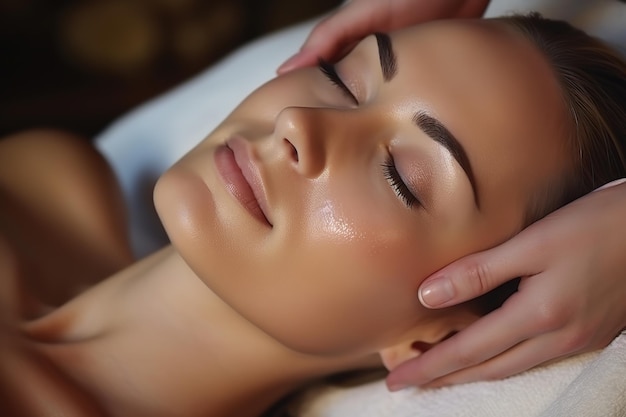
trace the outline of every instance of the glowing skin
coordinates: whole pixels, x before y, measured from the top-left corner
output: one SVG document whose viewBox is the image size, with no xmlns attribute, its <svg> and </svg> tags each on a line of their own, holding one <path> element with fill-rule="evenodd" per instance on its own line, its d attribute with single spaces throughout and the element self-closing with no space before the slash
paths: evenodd
<svg viewBox="0 0 626 417">
<path fill-rule="evenodd" d="M 472 318 L 463 306 L 453 311 L 427 311 L 420 306 L 415 290 L 426 276 L 463 255 L 496 245 L 520 229 L 530 197 L 549 179 L 557 179 L 564 166 L 564 112 L 559 89 L 549 66 L 529 42 L 497 21 L 450 21 L 432 23 L 390 34 L 398 66 L 396 75 L 386 82 L 381 71 L 377 38 L 370 36 L 336 66 L 338 75 L 358 101 L 358 105 L 316 68 L 298 70 L 271 81 L 250 95 L 222 124 L 160 179 L 155 190 L 155 204 L 172 242 L 189 265 L 214 292 L 240 314 L 284 345 L 302 352 L 324 354 L 373 351 L 410 338 L 412 331 L 433 320 L 466 321 Z M 474 196 L 469 178 L 447 149 L 423 133 L 414 122 L 415 113 L 436 117 L 461 143 L 470 162 L 478 198 Z M 249 190 L 223 180 L 231 153 L 223 144 L 228 143 L 259 201 L 268 223 L 244 207 L 236 195 L 250 197 Z M 409 209 L 396 194 L 383 169 L 390 153 L 404 182 L 421 202 Z"/>
<path fill-rule="evenodd" d="M 528 42 L 496 21 L 436 22 L 390 35 L 393 54 L 385 36 L 369 37 L 340 63 L 288 73 L 255 91 L 212 133 L 159 180 L 155 193 L 156 206 L 173 244 L 107 278 L 52 311 L 29 301 L 29 288 L 19 286 L 22 279 L 33 278 L 21 267 L 25 237 L 38 244 L 46 229 L 24 219 L 25 229 L 0 233 L 0 270 L 7 278 L 0 288 L 0 315 L 0 409 L 19 410 L 28 415 L 49 415 L 52 410 L 61 415 L 254 417 L 297 387 L 326 375 L 380 365 L 379 353 L 389 370 L 418 353 L 414 347 L 428 346 L 476 319 L 469 305 L 434 311 L 421 308 L 415 290 L 427 275 L 458 257 L 497 244 L 520 228 L 529 200 L 547 184 L 558 180 L 565 165 L 564 106 L 549 66 Z M 70 233 L 74 230 L 106 230 L 125 223 L 115 203 L 114 179 L 101 169 L 87 170 L 98 156 L 73 142 L 38 134 L 33 146 L 57 144 L 45 155 L 49 168 L 21 141 L 1 142 L 7 164 L 0 164 L 0 181 L 10 186 L 0 197 L 29 206 L 58 231 L 51 243 L 55 260 L 65 259 L 71 270 L 52 275 L 61 287 L 72 271 L 79 279 L 95 271 L 92 261 L 74 271 L 78 251 L 64 258 L 63 239 L 80 248 L 93 248 L 94 260 L 128 247 L 122 228 L 114 233 Z M 40 188 L 68 190 L 69 210 L 55 210 Z M 29 167 L 22 179 L 38 187 L 22 187 L 13 177 Z M 28 199 L 12 200 L 14 190 L 27 191 Z M 22 308 L 37 311 L 18 321 Z M 454 135 L 465 151 L 452 144 Z M 106 258 L 104 265 L 120 268 Z"/>
</svg>

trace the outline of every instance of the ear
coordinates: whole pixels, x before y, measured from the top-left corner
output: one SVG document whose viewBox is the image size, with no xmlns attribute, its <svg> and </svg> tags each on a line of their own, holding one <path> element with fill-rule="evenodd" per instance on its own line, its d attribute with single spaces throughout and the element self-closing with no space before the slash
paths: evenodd
<svg viewBox="0 0 626 417">
<path fill-rule="evenodd" d="M 438 343 L 450 337 L 465 328 L 478 319 L 479 316 L 466 310 L 465 311 L 449 312 L 426 322 L 421 322 L 408 332 L 404 336 L 399 343 L 385 348 L 379 351 L 380 356 L 385 367 L 390 371 L 405 362 L 420 355 Z"/>
</svg>

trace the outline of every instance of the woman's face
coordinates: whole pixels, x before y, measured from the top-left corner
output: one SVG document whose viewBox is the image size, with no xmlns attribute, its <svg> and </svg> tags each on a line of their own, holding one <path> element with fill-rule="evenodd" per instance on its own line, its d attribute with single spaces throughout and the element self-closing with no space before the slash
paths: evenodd
<svg viewBox="0 0 626 417">
<path fill-rule="evenodd" d="M 551 179 L 558 178 L 565 164 L 563 123 L 565 119 L 560 91 L 547 63 L 527 40 L 496 21 L 449 21 L 430 23 L 391 34 L 368 37 L 334 67 L 307 68 L 276 78 L 254 92 L 212 133 L 161 177 L 155 192 L 156 205 L 170 238 L 193 270 L 222 299 L 252 323 L 287 346 L 300 351 L 331 354 L 378 349 L 403 338 L 411 329 L 428 323 L 439 313 L 422 309 L 415 293 L 423 278 L 461 256 L 494 246 L 519 230 L 531 199 Z"/>
</svg>

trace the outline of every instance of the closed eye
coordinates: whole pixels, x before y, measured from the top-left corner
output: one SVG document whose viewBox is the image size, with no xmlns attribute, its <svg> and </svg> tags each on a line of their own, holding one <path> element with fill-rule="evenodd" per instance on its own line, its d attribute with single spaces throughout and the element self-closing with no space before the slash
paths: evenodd
<svg viewBox="0 0 626 417">
<path fill-rule="evenodd" d="M 401 199 L 404 204 L 410 209 L 416 206 L 422 206 L 421 202 L 413 193 L 406 184 L 398 171 L 392 156 L 390 154 L 387 160 L 382 164 L 383 172 L 385 177 L 397 196 Z"/>
<path fill-rule="evenodd" d="M 332 84 L 339 88 L 345 96 L 349 98 L 354 104 L 358 106 L 359 104 L 358 100 L 348 87 L 345 84 L 336 71 L 335 66 L 320 58 L 318 61 L 318 67 L 320 70 Z"/>
</svg>

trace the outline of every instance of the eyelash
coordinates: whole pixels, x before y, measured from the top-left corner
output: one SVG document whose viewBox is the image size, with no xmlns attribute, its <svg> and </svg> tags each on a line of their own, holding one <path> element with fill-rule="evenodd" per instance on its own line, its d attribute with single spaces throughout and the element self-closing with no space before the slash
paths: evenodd
<svg viewBox="0 0 626 417">
<path fill-rule="evenodd" d="M 385 177 L 397 195 L 409 209 L 421 203 L 413 194 L 409 188 L 402 179 L 395 165 L 393 158 L 390 154 L 387 160 L 382 164 L 383 172 Z M 351 100 L 357 105 L 359 104 L 357 99 L 339 76 L 336 70 L 335 66 L 322 59 L 318 59 L 318 67 L 330 82 L 337 87 Z"/>
<path fill-rule="evenodd" d="M 350 90 L 345 84 L 338 74 L 334 65 L 320 58 L 318 61 L 318 66 L 319 70 L 323 73 L 330 82 L 341 90 L 343 94 L 351 100 L 355 105 L 359 104 L 358 100 Z"/>
<path fill-rule="evenodd" d="M 402 179 L 396 167 L 393 157 L 389 155 L 387 160 L 382 165 L 384 175 L 387 180 L 397 195 L 409 209 L 410 209 L 417 205 L 421 205 L 419 200 L 411 191 Z"/>
</svg>

